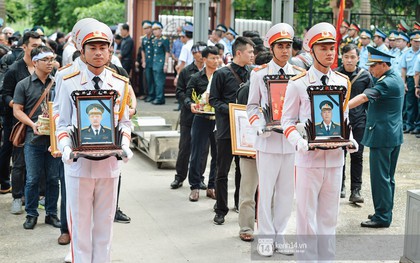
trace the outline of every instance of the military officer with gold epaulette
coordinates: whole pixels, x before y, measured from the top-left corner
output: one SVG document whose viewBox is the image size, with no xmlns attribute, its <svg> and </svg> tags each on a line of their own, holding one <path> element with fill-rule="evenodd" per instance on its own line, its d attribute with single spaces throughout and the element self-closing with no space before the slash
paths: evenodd
<svg viewBox="0 0 420 263">
<path fill-rule="evenodd" d="M 164 87 L 165 86 L 166 74 L 168 67 L 168 60 L 170 55 L 170 51 L 169 40 L 164 36 L 162 34 L 163 25 L 159 22 L 155 21 L 152 26 L 153 33 L 155 37 L 153 41 L 153 75 L 155 86 L 155 98 L 151 103 L 155 105 L 160 105 L 165 104 Z"/>
<path fill-rule="evenodd" d="M 56 103 L 58 107 L 59 119 L 56 132 L 59 149 L 62 153 L 62 159 L 65 165 L 66 186 L 69 222 L 71 231 L 71 243 L 73 262 L 111 262 L 110 254 L 111 250 L 112 228 L 116 207 L 118 177 L 120 173 L 120 162 L 114 157 L 95 161 L 83 158 L 79 158 L 75 163 L 71 157 L 73 146 L 68 134 L 69 127 L 78 126 L 78 119 L 76 106 L 72 99 L 71 95 L 74 90 L 115 89 L 120 94 L 114 107 L 114 127 L 123 131 L 122 148 L 126 156 L 126 160 L 130 159 L 133 154 L 129 147 L 131 133 L 127 102 L 128 92 L 128 79 L 118 75 L 105 68 L 109 58 L 109 46 L 112 42 L 113 35 L 109 27 L 101 22 L 96 21 L 82 27 L 77 37 L 76 43 L 85 59 L 86 67 L 73 72 L 63 77 L 60 87 L 60 96 L 56 97 Z"/>
<path fill-rule="evenodd" d="M 283 134 L 272 132 L 263 132 L 266 125 L 266 122 L 260 111 L 260 107 L 265 107 L 268 103 L 268 90 L 263 80 L 265 75 L 295 75 L 304 71 L 303 69 L 288 63 L 292 53 L 292 45 L 294 34 L 294 30 L 289 24 L 283 23 L 279 23 L 270 28 L 265 37 L 264 44 L 270 50 L 273 56 L 272 60 L 268 63 L 254 69 L 251 73 L 249 94 L 247 108 L 247 113 L 250 123 L 258 129 L 258 136 L 254 145 L 257 152 L 256 158 L 259 180 L 258 221 L 258 236 L 271 239 L 271 244 L 280 246 L 285 242 L 284 237 L 287 225 L 292 209 L 294 193 L 294 148 L 287 140 Z M 279 249 L 278 253 L 289 253 L 290 251 Z M 242 177 L 241 184 L 245 183 Z"/>
<path fill-rule="evenodd" d="M 402 114 L 405 91 L 403 82 L 401 78 L 391 67 L 391 60 L 393 57 L 379 50 L 369 47 L 370 56 L 368 62 L 372 76 L 378 79 L 373 88 L 366 89 L 360 94 L 349 101 L 349 108 L 354 108 L 363 103 L 368 102 L 366 126 L 361 143 L 370 148 L 370 175 L 372 196 L 375 212 L 373 215 L 368 216 L 369 220 L 361 222 L 361 227 L 378 228 L 385 228 L 389 227 L 392 221 L 392 212 L 394 204 L 395 179 L 394 177 L 401 145 L 403 142 L 403 127 Z"/>
<path fill-rule="evenodd" d="M 349 88 L 348 79 L 344 74 L 332 71 L 330 67 L 334 63 L 336 36 L 336 29 L 331 24 L 323 22 L 315 25 L 306 33 L 303 46 L 306 51 L 310 51 L 314 59 L 314 63 L 308 71 L 293 78 L 289 81 L 286 92 L 281 123 L 284 130 L 284 134 L 292 146 L 296 151 L 295 155 L 296 179 L 297 231 L 297 241 L 301 244 L 306 243 L 307 247 L 303 253 L 297 253 L 298 260 L 309 260 L 313 261 L 324 260 L 334 261 L 335 252 L 335 230 L 337 225 L 342 175 L 342 170 L 344 163 L 344 152 L 342 148 L 327 150 L 317 150 L 309 151 L 308 141 L 302 137 L 296 128 L 296 123 L 304 123 L 311 118 L 311 104 L 307 91 L 307 87 L 313 85 L 340 85 Z M 348 117 L 348 109 L 344 106 L 344 118 Z M 356 149 L 357 142 L 351 139 Z M 349 150 L 350 154 L 358 149 Z"/>
<path fill-rule="evenodd" d="M 145 33 L 141 40 L 142 64 L 141 66 L 144 68 L 145 75 L 148 88 L 148 94 L 144 101 L 148 102 L 152 102 L 155 98 L 155 85 L 153 75 L 153 44 L 152 44 L 154 37 L 152 30 L 152 22 L 148 20 L 145 20 L 141 23 Z"/>
<path fill-rule="evenodd" d="M 82 143 L 109 143 L 113 141 L 112 136 L 112 132 L 110 128 L 105 126 L 101 123 L 103 118 L 104 108 L 103 106 L 97 103 L 93 103 L 86 107 L 86 112 L 89 117 L 90 125 L 81 129 L 81 139 Z"/>
</svg>

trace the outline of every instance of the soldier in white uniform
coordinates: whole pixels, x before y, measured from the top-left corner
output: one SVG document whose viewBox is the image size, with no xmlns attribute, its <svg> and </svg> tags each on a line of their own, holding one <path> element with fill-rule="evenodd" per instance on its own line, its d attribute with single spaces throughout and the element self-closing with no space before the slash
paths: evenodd
<svg viewBox="0 0 420 263">
<path fill-rule="evenodd" d="M 130 136 L 130 124 L 128 111 L 129 107 L 126 104 L 126 97 L 128 79 L 120 76 L 105 68 L 109 58 L 109 46 L 112 42 L 112 33 L 108 26 L 100 22 L 92 22 L 82 28 L 77 38 L 76 44 L 85 58 L 86 68 L 78 70 L 64 77 L 60 89 L 60 96 L 56 97 L 56 103 L 59 108 L 59 118 L 57 130 L 58 145 L 60 150 L 63 154 L 62 158 L 65 165 L 65 170 L 68 212 L 72 246 L 73 262 L 111 262 L 110 253 L 111 249 L 112 229 L 116 206 L 118 177 L 120 173 L 120 164 L 114 156 L 103 160 L 97 161 L 80 158 L 75 162 L 71 159 L 72 143 L 68 134 L 68 129 L 73 125 L 77 127 L 77 111 L 71 97 L 72 90 L 92 90 L 98 84 L 100 89 L 113 89 L 118 91 L 119 97 L 114 108 L 115 127 L 123 130 L 122 148 L 126 155 L 127 160 L 131 158 L 133 154 L 129 148 Z M 97 79 L 97 84 L 93 81 Z"/>
<path fill-rule="evenodd" d="M 291 214 L 294 194 L 294 157 L 295 151 L 293 146 L 289 143 L 284 135 L 276 132 L 263 132 L 266 125 L 264 117 L 258 108 L 268 105 L 268 91 L 263 79 L 267 75 L 295 75 L 305 70 L 288 63 L 292 53 L 292 44 L 294 35 L 294 31 L 292 27 L 285 23 L 279 23 L 270 28 L 265 37 L 264 45 L 269 48 L 274 58 L 268 63 L 254 69 L 251 73 L 249 94 L 247 108 L 247 113 L 250 123 L 259 130 L 257 139 L 254 145 L 257 152 L 256 157 L 259 180 L 258 221 L 258 232 L 259 238 L 270 240 L 274 243 L 284 243 L 284 236 L 287 224 Z M 281 253 L 286 253 L 286 250 L 277 250 Z M 265 256 L 271 256 L 272 253 L 264 253 Z"/>
<path fill-rule="evenodd" d="M 307 87 L 311 85 L 321 85 L 325 84 L 332 85 L 342 85 L 348 88 L 348 78 L 340 73 L 332 71 L 330 67 L 333 63 L 335 54 L 336 32 L 335 28 L 330 23 L 319 23 L 312 27 L 305 36 L 303 49 L 311 52 L 315 62 L 308 71 L 293 78 L 289 81 L 283 109 L 282 122 L 284 133 L 288 140 L 297 151 L 295 155 L 296 177 L 297 229 L 297 243 L 306 243 L 307 247 L 304 252 L 296 254 L 299 260 L 307 260 L 316 262 L 320 260 L 334 261 L 335 243 L 334 238 L 339 208 L 339 200 L 342 176 L 342 168 L 344 164 L 344 154 L 342 149 L 308 151 L 308 143 L 296 129 L 296 123 L 305 122 L 311 118 L 311 105 L 307 91 Z M 348 109 L 345 109 L 344 118 L 348 116 Z M 351 139 L 355 146 L 358 144 Z"/>
</svg>

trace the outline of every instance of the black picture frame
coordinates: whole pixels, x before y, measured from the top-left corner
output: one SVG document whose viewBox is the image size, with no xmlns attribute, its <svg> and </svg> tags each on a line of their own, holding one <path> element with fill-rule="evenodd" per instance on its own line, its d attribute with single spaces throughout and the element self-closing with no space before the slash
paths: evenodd
<svg viewBox="0 0 420 263">
<path fill-rule="evenodd" d="M 307 91 L 311 105 L 311 119 L 307 120 L 305 127 L 306 132 L 310 149 L 320 148 L 321 149 L 332 149 L 345 146 L 352 146 L 352 144 L 349 140 L 350 130 L 347 119 L 344 119 L 344 111 L 343 107 L 347 90 L 346 86 L 330 85 L 321 85 L 317 86 L 308 86 Z"/>
<path fill-rule="evenodd" d="M 99 160 L 114 156 L 121 158 L 123 154 L 121 147 L 122 135 L 122 131 L 115 128 L 115 122 L 114 105 L 119 93 L 115 90 L 77 90 L 72 92 L 72 98 L 75 104 L 77 117 L 77 127 L 73 127 L 72 132 L 69 133 L 73 143 L 73 155 L 74 159 L 81 157 L 94 160 Z M 91 118 L 93 115 L 100 116 L 100 120 Z M 92 128 L 99 123 L 100 125 L 99 129 Z M 94 133 L 96 129 L 97 134 Z"/>
<path fill-rule="evenodd" d="M 281 126 L 281 119 L 283 111 L 284 100 L 286 92 L 289 79 L 296 75 L 266 75 L 263 79 L 267 89 L 268 100 L 268 104 L 263 107 L 262 111 L 266 122 L 267 130 L 270 130 L 282 133 L 283 130 Z"/>
</svg>

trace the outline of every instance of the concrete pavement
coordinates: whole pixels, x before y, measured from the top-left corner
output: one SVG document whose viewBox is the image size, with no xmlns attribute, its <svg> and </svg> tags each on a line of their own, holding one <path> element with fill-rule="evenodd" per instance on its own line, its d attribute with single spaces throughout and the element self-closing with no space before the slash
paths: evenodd
<svg viewBox="0 0 420 263">
<path fill-rule="evenodd" d="M 188 201 L 189 189 L 187 180 L 182 188 L 172 191 L 169 186 L 175 174 L 173 163 L 165 163 L 161 169 L 157 169 L 155 163 L 138 151 L 134 151 L 134 157 L 128 164 L 124 165 L 120 199 L 120 208 L 133 219 L 130 224 L 114 223 L 114 234 L 112 252 L 112 262 L 134 263 L 139 262 L 250 262 L 254 259 L 260 261 L 250 243 L 239 241 L 237 215 L 232 209 L 226 217 L 226 223 L 220 227 L 212 223 L 214 200 L 205 197 L 205 191 L 200 191 L 200 201 L 193 203 Z M 363 253 L 379 257 L 391 251 L 391 255 L 379 260 L 373 260 L 369 262 L 397 262 L 403 252 L 402 236 L 405 229 L 406 191 L 410 189 L 420 189 L 419 176 L 420 172 L 419 154 L 420 140 L 411 135 L 404 135 L 405 142 L 402 147 L 396 173 L 396 184 L 394 220 L 390 228 L 384 229 L 366 229 L 360 227 L 360 222 L 366 219 L 367 215 L 373 212 L 369 178 L 368 149 L 364 153 L 363 196 L 366 202 L 359 207 L 348 203 L 349 189 L 346 199 L 341 199 L 337 244 L 344 252 L 340 260 L 348 260 L 345 262 L 366 262 Z M 43 223 L 45 213 L 41 209 L 38 224 L 34 230 L 24 230 L 22 226 L 26 215 L 10 215 L 11 194 L 0 195 L 0 262 L 16 263 L 37 262 L 43 263 L 62 262 L 68 250 L 68 246 L 59 246 L 56 241 L 61 231 Z M 167 98 L 167 104 L 156 106 L 141 101 L 138 108 L 140 115 L 155 116 L 162 116 L 175 126 L 178 113 L 171 109 L 177 108 L 173 98 Z M 383 243 L 361 252 L 356 243 L 368 243 L 367 240 L 383 237 Z M 229 206 L 233 208 L 233 169 L 231 169 L 229 180 Z M 295 211 L 289 221 L 288 232 L 292 235 L 295 231 Z M 268 261 L 277 260 L 289 261 L 295 258 L 276 254 L 273 258 L 263 259 Z M 347 189 L 351 188 L 349 174 L 346 181 Z M 360 258 L 349 258 L 355 254 L 360 254 Z M 351 240 L 345 238 L 349 235 L 354 235 Z M 206 171 L 206 181 L 208 177 L 208 171 Z"/>
</svg>

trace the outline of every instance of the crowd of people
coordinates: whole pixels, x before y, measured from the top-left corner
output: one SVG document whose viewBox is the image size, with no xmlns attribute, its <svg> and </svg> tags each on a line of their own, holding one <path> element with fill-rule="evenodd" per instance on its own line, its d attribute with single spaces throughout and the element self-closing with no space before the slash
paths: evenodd
<svg viewBox="0 0 420 263">
<path fill-rule="evenodd" d="M 115 122 L 106 127 L 100 124 L 105 110 L 103 105 L 91 104 L 85 111 L 91 123 L 81 128 L 82 140 L 109 140 L 111 129 L 121 130 L 121 146 L 125 162 L 133 156 L 129 147 L 131 138 L 131 118 L 137 111 L 137 96 L 155 105 L 165 104 L 165 82 L 171 56 L 175 63 L 176 76 L 174 82 L 180 113 L 180 139 L 175 178 L 170 187 L 178 190 L 187 178 L 190 188 L 189 201 L 196 202 L 200 200 L 200 190 L 206 190 L 206 196 L 215 200 L 213 223 L 222 226 L 228 211 L 228 176 L 233 160 L 235 164 L 234 210 L 238 212 L 239 238 L 244 241 L 265 240 L 258 253 L 263 256 L 271 256 L 275 252 L 291 255 L 295 252 L 286 246 L 286 229 L 292 210 L 293 200 L 296 196 L 298 242 L 309 244 L 307 252 L 297 255 L 300 260 L 333 260 L 336 247 L 331 239 L 335 235 L 340 197 L 345 198 L 345 156 L 349 152 L 351 184 L 349 202 L 364 203 L 362 195 L 363 146 L 370 147 L 370 177 L 375 212 L 360 226 L 375 228 L 389 227 L 392 221 L 395 170 L 404 132 L 420 137 L 419 99 L 420 95 L 420 24 L 415 22 L 411 31 L 403 20 L 389 35 L 377 28 L 374 32 L 344 20 L 339 30 L 343 39 L 337 39 L 335 27 L 328 23 L 319 23 L 308 29 L 302 38 L 297 37 L 292 26 L 285 23 L 274 24 L 263 37 L 257 31 L 246 31 L 240 36 L 233 28 L 220 24 L 210 31 L 207 42 L 193 42 L 194 27 L 190 22 L 177 28 L 178 38 L 171 42 L 162 34 L 164 26 L 158 21 L 143 20 L 142 25 L 145 34 L 141 38 L 137 58 L 133 61 L 135 44 L 128 24 L 122 24 L 117 35 L 106 25 L 92 18 L 79 20 L 68 35 L 58 32 L 47 38 L 42 27 L 36 26 L 22 35 L 7 26 L 0 32 L 2 125 L 4 132 L 0 154 L 0 194 L 12 193 L 11 214 L 21 214 L 24 204 L 26 215 L 23 229 L 33 229 L 38 222 L 38 208 L 46 209 L 45 223 L 62 230 L 57 242 L 62 245 L 71 244 L 66 262 L 109 262 L 113 222 L 129 223 L 131 219 L 119 209 L 118 203 L 121 180 L 120 163 L 115 156 L 98 160 L 79 158 L 76 163 L 73 158 L 74 147 L 70 134 L 79 123 L 72 97 L 73 90 L 87 90 L 116 89 L 119 95 L 114 111 Z M 297 125 L 311 119 L 312 112 L 307 87 L 318 85 L 337 85 L 346 87 L 348 105 L 340 106 L 324 100 L 318 106 L 323 120 L 315 125 L 322 136 L 339 135 L 339 124 L 331 122 L 331 114 L 342 108 L 344 117 L 352 128 L 347 148 L 313 149 L 305 136 L 298 131 Z M 237 156 L 232 151 L 231 124 L 229 117 L 229 103 L 245 104 L 249 123 L 257 135 L 254 145 L 255 154 Z M 265 79 L 268 75 L 289 79 L 281 111 L 280 131 L 268 128 L 263 112 L 270 99 Z M 59 153 L 51 153 L 50 136 L 41 132 L 40 116 L 46 116 L 57 125 L 56 137 Z M 8 140 L 14 124 L 19 121 L 27 125 L 24 147 L 15 146 Z M 136 97 L 130 83 L 134 72 L 139 72 L 141 87 Z M 204 180 L 209 152 L 211 161 L 207 185 Z M 338 68 L 332 69 L 337 53 L 341 64 Z M 49 116 L 47 102 L 53 104 L 53 116 Z M 61 192 L 60 214 L 57 203 Z"/>
</svg>

